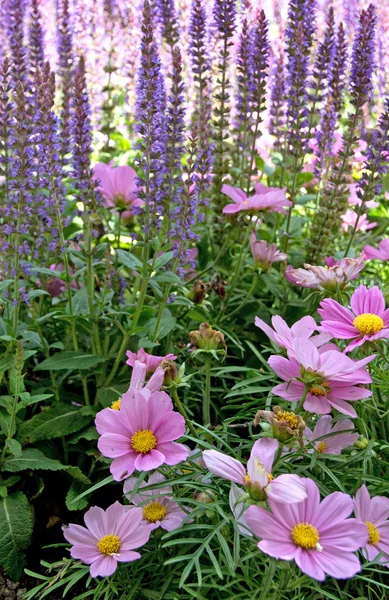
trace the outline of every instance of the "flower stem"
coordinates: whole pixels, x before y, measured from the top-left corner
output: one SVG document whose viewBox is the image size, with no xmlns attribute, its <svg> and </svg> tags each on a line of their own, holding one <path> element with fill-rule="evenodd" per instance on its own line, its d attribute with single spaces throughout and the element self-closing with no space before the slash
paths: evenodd
<svg viewBox="0 0 389 600">
<path fill-rule="evenodd" d="M 211 360 L 212 362 L 211 356 L 207 356 L 205 360 L 205 376 L 206 374 L 203 402 L 203 425 L 207 427 L 211 424 L 210 405 L 210 399 L 211 377 Z"/>
<path fill-rule="evenodd" d="M 182 415 L 189 430 L 193 436 L 197 439 L 198 439 L 198 435 L 192 423 L 189 419 L 185 409 L 178 395 L 177 389 L 176 386 L 172 386 L 172 395 L 176 406 L 178 411 Z"/>
<path fill-rule="evenodd" d="M 295 410 L 294 411 L 297 415 L 302 410 L 305 400 L 310 388 L 310 384 L 306 384 L 304 388 L 304 390 L 302 396 L 298 402 Z"/>
</svg>

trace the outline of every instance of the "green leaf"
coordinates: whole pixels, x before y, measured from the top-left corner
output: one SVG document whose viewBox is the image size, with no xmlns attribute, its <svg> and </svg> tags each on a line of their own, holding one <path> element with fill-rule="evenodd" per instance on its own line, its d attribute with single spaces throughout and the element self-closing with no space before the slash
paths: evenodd
<svg viewBox="0 0 389 600">
<path fill-rule="evenodd" d="M 24 557 L 24 551 L 29 545 L 32 533 L 32 523 L 30 507 L 26 496 L 21 492 L 17 492 L 0 499 L 0 563 L 13 581 L 17 581 L 21 576 L 23 571 Z"/>
<path fill-rule="evenodd" d="M 76 351 L 66 351 L 57 353 L 45 360 L 34 368 L 35 371 L 48 370 L 63 370 L 84 369 L 88 369 L 104 361 L 104 357 L 97 356 L 90 353 L 84 353 Z"/>
<path fill-rule="evenodd" d="M 88 292 L 87 287 L 83 287 L 74 294 L 72 300 L 72 309 L 74 315 L 85 315 L 89 314 L 88 296 Z M 68 305 L 66 311 L 69 313 Z"/>
<path fill-rule="evenodd" d="M 22 450 L 21 445 L 17 440 L 13 439 L 7 439 L 6 442 L 6 447 L 9 453 L 16 457 L 20 457 L 22 453 Z"/>
<path fill-rule="evenodd" d="M 71 485 L 66 496 L 66 505 L 68 510 L 72 511 L 78 510 L 82 510 L 87 507 L 88 503 L 88 498 L 86 497 L 76 500 L 79 495 L 86 490 L 86 486 L 76 481 L 74 481 Z"/>
<path fill-rule="evenodd" d="M 28 392 L 23 392 L 20 396 L 21 401 L 17 404 L 16 410 L 17 412 L 22 409 L 26 408 L 26 407 L 53 397 L 53 394 L 43 394 L 35 395 L 31 396 Z"/>
<path fill-rule="evenodd" d="M 0 361 L 0 372 L 3 372 L 12 367 L 14 360 L 14 356 L 12 355 L 7 355 L 9 356 L 4 356 Z"/>
<path fill-rule="evenodd" d="M 160 340 L 167 336 L 174 328 L 177 322 L 175 318 L 169 314 L 165 314 L 162 318 L 160 323 L 156 337 L 159 341 Z M 148 328 L 150 335 L 154 336 L 155 329 L 157 324 L 157 320 L 158 319 L 154 318 L 149 321 Z"/>
<path fill-rule="evenodd" d="M 5 280 L 0 283 L 0 292 L 1 292 L 7 288 L 10 284 L 14 283 L 14 281 L 12 280 Z"/>
<path fill-rule="evenodd" d="M 174 253 L 173 251 L 169 251 L 159 256 L 156 260 L 154 265 L 154 269 L 157 271 L 158 270 L 164 266 L 174 258 Z"/>
<path fill-rule="evenodd" d="M 81 483 L 86 485 L 90 485 L 90 479 L 85 475 L 84 475 L 79 467 L 68 465 L 70 466 L 65 466 L 64 469 L 72 478 Z"/>
<path fill-rule="evenodd" d="M 135 256 L 129 252 L 121 250 L 116 250 L 116 253 L 119 259 L 119 262 L 126 267 L 132 270 L 138 271 L 142 269 L 143 266 L 141 261 Z"/>
<path fill-rule="evenodd" d="M 152 281 L 156 281 L 160 283 L 170 283 L 178 285 L 182 285 L 182 281 L 180 277 L 174 273 L 169 271 L 168 271 L 157 274 L 150 280 Z"/>
<path fill-rule="evenodd" d="M 69 405 L 61 404 L 46 410 L 36 415 L 31 419 L 21 424 L 18 431 L 18 440 L 22 443 L 33 443 L 40 440 L 45 440 L 68 435 L 80 430 L 90 423 L 93 417 L 90 415 L 82 415 L 79 409 Z"/>
<path fill-rule="evenodd" d="M 47 470 L 54 471 L 67 469 L 67 466 L 62 464 L 60 461 L 46 457 L 40 450 L 33 448 L 22 449 L 20 456 L 6 459 L 2 466 L 2 470 L 9 472 L 17 472 L 30 469 L 33 470 Z"/>
</svg>

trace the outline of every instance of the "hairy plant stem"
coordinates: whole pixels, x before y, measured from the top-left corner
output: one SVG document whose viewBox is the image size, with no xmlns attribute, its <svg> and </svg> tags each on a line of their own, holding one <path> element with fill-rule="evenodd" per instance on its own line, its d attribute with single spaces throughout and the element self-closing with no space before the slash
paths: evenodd
<svg viewBox="0 0 389 600">
<path fill-rule="evenodd" d="M 205 363 L 205 384 L 203 400 L 203 426 L 207 427 L 211 425 L 210 402 L 211 377 L 211 370 L 212 356 L 206 356 Z"/>
</svg>

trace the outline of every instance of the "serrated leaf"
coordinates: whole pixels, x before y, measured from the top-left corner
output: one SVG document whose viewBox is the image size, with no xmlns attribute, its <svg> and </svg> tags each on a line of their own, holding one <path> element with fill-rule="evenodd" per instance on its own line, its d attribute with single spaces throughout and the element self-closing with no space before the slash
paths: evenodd
<svg viewBox="0 0 389 600">
<path fill-rule="evenodd" d="M 26 408 L 26 407 L 53 397 L 53 394 L 42 394 L 30 396 L 32 395 L 24 393 L 20 395 L 21 400 L 17 405 L 16 410 L 17 412 L 22 409 Z"/>
<path fill-rule="evenodd" d="M 75 435 L 71 437 L 68 441 L 69 444 L 76 444 L 80 439 L 84 439 L 88 441 L 92 441 L 98 439 L 99 436 L 95 426 L 93 425 L 92 425 L 85 430 L 75 434 Z"/>
<path fill-rule="evenodd" d="M 62 470 L 66 470 L 68 467 L 57 460 L 46 457 L 40 450 L 33 448 L 22 449 L 20 456 L 6 459 L 2 466 L 2 470 L 9 472 L 17 472 L 25 470 L 48 470 L 53 471 Z"/>
<path fill-rule="evenodd" d="M 26 550 L 30 542 L 32 533 L 32 523 L 30 507 L 26 497 L 21 491 L 1 498 L 0 503 L 0 563 L 9 576 L 13 581 L 17 581 L 22 574 L 24 561 L 24 550 Z"/>
<path fill-rule="evenodd" d="M 90 353 L 85 353 L 74 351 L 66 351 L 57 353 L 45 360 L 34 368 L 35 371 L 46 370 L 63 370 L 84 369 L 88 369 L 104 361 L 104 357 L 97 356 Z"/>
<path fill-rule="evenodd" d="M 64 469 L 72 478 L 81 483 L 86 485 L 90 485 L 90 479 L 85 475 L 83 473 L 79 467 L 69 465 L 64 467 L 66 468 Z"/>
<path fill-rule="evenodd" d="M 119 259 L 119 262 L 126 267 L 132 270 L 139 271 L 141 270 L 143 266 L 141 261 L 135 256 L 129 252 L 122 250 L 117 249 L 116 253 Z"/>
<path fill-rule="evenodd" d="M 76 500 L 79 495 L 86 490 L 86 486 L 76 481 L 74 481 L 71 485 L 66 496 L 66 504 L 67 508 L 71 511 L 82 510 L 87 507 L 88 503 L 87 497 L 79 498 L 81 499 Z"/>
<path fill-rule="evenodd" d="M 80 410 L 74 407 L 62 404 L 48 409 L 36 415 L 31 419 L 23 423 L 19 428 L 17 438 L 22 443 L 32 443 L 41 440 L 50 439 L 71 434 L 82 429 L 91 422 L 92 416 L 80 414 Z"/>
<path fill-rule="evenodd" d="M 20 457 L 22 453 L 22 450 L 21 445 L 17 440 L 13 439 L 7 439 L 6 442 L 6 447 L 9 453 L 10 453 L 15 457 Z"/>
<path fill-rule="evenodd" d="M 84 287 L 74 293 L 72 300 L 72 307 L 73 315 L 85 315 L 89 314 L 88 291 L 86 287 Z M 68 314 L 70 311 L 67 305 L 66 310 Z"/>
</svg>

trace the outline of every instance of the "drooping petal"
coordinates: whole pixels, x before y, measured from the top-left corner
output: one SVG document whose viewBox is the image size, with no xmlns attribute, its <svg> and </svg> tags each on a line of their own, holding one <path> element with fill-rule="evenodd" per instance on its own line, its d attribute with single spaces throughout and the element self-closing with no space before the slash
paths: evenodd
<svg viewBox="0 0 389 600">
<path fill-rule="evenodd" d="M 255 442 L 252 448 L 250 457 L 257 457 L 264 466 L 267 472 L 271 473 L 275 456 L 279 447 L 279 444 L 277 440 L 272 438 L 261 438 Z"/>
<path fill-rule="evenodd" d="M 276 477 L 273 481 L 269 483 L 265 490 L 268 497 L 274 502 L 288 504 L 303 501 L 307 496 L 306 489 L 302 479 L 296 475 L 290 474 L 283 474 Z"/>
<path fill-rule="evenodd" d="M 239 461 L 220 452 L 215 450 L 205 450 L 203 453 L 203 459 L 209 471 L 222 478 L 240 484 L 244 485 L 245 481 L 246 470 Z"/>
</svg>

